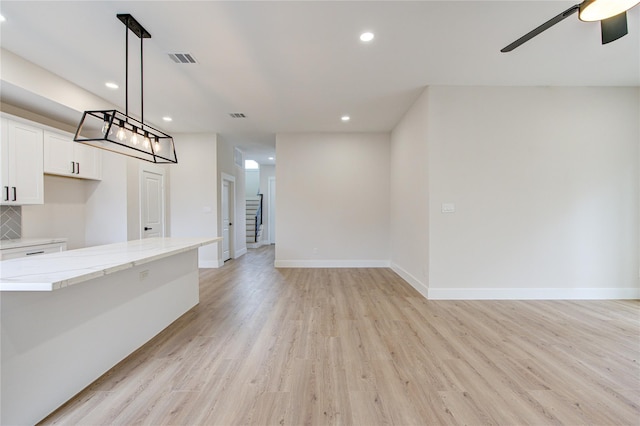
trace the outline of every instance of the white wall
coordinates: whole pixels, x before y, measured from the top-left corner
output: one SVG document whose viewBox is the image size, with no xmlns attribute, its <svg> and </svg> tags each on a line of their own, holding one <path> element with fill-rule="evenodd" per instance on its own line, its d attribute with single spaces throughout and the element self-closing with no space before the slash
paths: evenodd
<svg viewBox="0 0 640 426">
<path fill-rule="evenodd" d="M 428 183 L 416 181 L 415 192 L 429 192 L 429 298 L 611 298 L 638 297 L 640 192 L 639 164 L 640 118 L 640 94 L 638 88 L 528 88 L 430 87 L 427 93 L 428 109 L 419 101 L 408 115 L 419 114 L 427 125 Z M 424 130 L 417 128 L 403 135 L 407 125 L 405 121 L 394 133 L 394 147 L 403 142 L 396 138 L 421 140 Z M 411 265 L 411 258 L 395 245 L 392 257 L 396 263 Z M 441 213 L 442 203 L 455 203 L 456 213 Z M 394 185 L 392 199 L 402 199 Z M 405 177 L 394 176 L 391 180 L 408 181 Z"/>
<path fill-rule="evenodd" d="M 170 224 L 172 237 L 218 237 L 218 219 L 217 200 L 218 196 L 217 175 L 217 136 L 213 134 L 179 134 L 173 135 L 178 156 L 178 164 L 170 166 Z M 218 249 L 219 244 L 212 244 L 199 248 L 199 267 L 210 268 L 220 266 L 218 260 L 219 256 Z"/>
<path fill-rule="evenodd" d="M 389 134 L 357 134 L 278 134 L 276 140 L 276 150 L 278 161 L 276 176 L 278 186 L 276 228 L 277 237 L 276 252 L 276 266 L 388 266 L 389 259 Z"/>
<path fill-rule="evenodd" d="M 128 158 L 127 161 L 127 223 L 127 240 L 133 240 L 140 239 L 141 235 L 140 194 L 140 180 L 136 178 L 138 175 L 141 161 L 134 158 Z M 167 205 L 169 199 L 166 197 Z M 167 233 L 166 236 L 171 235 Z"/>
<path fill-rule="evenodd" d="M 391 188 L 390 203 L 390 239 L 391 265 L 394 270 L 423 294 L 427 296 L 429 267 L 429 201 L 427 151 L 428 124 L 426 119 L 428 112 L 428 91 L 426 89 L 394 129 L 391 135 L 391 151 L 390 155 L 391 171 L 390 184 Z"/>
<path fill-rule="evenodd" d="M 245 197 L 256 197 L 260 188 L 261 170 L 257 169 L 251 169 L 249 170 L 245 170 Z"/>
<path fill-rule="evenodd" d="M 85 205 L 86 201 L 85 186 L 88 182 L 83 180 L 56 176 L 44 175 L 44 204 L 39 205 L 22 206 L 22 238 L 67 237 L 67 250 L 85 247 Z"/>
<path fill-rule="evenodd" d="M 102 155 L 103 167 L 103 176 L 101 181 L 91 181 L 85 183 L 86 198 L 85 241 L 87 247 L 127 241 L 127 217 L 128 213 L 127 196 L 127 161 L 128 157 L 103 150 Z"/>
</svg>

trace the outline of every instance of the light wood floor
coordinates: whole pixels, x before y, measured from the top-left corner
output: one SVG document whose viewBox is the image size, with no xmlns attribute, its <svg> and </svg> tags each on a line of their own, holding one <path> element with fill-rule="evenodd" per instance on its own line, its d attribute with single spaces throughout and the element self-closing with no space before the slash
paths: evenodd
<svg viewBox="0 0 640 426">
<path fill-rule="evenodd" d="M 304 425 L 346 424 L 361 425 L 426 425 L 449 424 L 486 425 L 556 424 L 639 425 L 640 416 L 640 301 L 427 301 L 388 269 L 273 269 L 273 247 L 264 247 L 226 264 L 221 269 L 201 270 L 201 301 L 199 305 L 48 418 L 42 424 Z"/>
</svg>

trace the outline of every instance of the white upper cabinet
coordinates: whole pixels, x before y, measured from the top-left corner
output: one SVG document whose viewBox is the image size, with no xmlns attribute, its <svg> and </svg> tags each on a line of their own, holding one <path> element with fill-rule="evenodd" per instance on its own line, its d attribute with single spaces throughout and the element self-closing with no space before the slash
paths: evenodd
<svg viewBox="0 0 640 426">
<path fill-rule="evenodd" d="M 44 136 L 44 173 L 86 179 L 101 180 L 102 176 L 102 154 L 99 149 L 74 142 L 72 134 L 58 133 L 49 131 L 45 131 Z"/>
<path fill-rule="evenodd" d="M 43 189 L 44 184 L 43 175 L 43 130 L 30 125 L 2 118 L 0 122 L 1 129 L 0 150 L 0 188 L 2 192 L 0 196 L 0 204 L 8 205 L 44 204 Z"/>
</svg>

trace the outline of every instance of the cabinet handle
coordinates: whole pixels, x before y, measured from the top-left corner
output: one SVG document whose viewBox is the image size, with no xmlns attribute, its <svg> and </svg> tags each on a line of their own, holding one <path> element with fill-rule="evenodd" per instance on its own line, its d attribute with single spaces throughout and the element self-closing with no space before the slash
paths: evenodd
<svg viewBox="0 0 640 426">
<path fill-rule="evenodd" d="M 13 197 L 12 201 L 17 201 L 17 192 L 16 187 L 12 187 L 13 191 Z"/>
<path fill-rule="evenodd" d="M 39 251 L 35 252 L 26 253 L 26 256 L 32 255 L 43 254 L 45 253 L 44 250 L 43 251 Z"/>
<path fill-rule="evenodd" d="M 4 200 L 5 201 L 9 201 L 9 186 L 4 186 L 5 195 Z"/>
<path fill-rule="evenodd" d="M 71 163 L 72 165 L 72 174 L 76 173 L 75 172 L 75 162 L 72 161 Z"/>
<path fill-rule="evenodd" d="M 79 162 L 75 163 L 77 164 L 77 170 L 76 174 L 80 174 L 80 164 Z"/>
</svg>

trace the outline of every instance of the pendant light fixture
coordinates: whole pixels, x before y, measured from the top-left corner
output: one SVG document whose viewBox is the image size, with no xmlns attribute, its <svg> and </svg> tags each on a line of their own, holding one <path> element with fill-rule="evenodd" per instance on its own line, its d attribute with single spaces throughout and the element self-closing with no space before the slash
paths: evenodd
<svg viewBox="0 0 640 426">
<path fill-rule="evenodd" d="M 74 141 L 155 163 L 177 163 L 175 148 L 173 138 L 165 133 L 144 123 L 143 76 L 143 40 L 152 36 L 129 14 L 118 14 L 117 18 L 125 25 L 125 64 L 126 70 L 125 83 L 125 113 L 113 109 L 109 110 L 101 110 L 85 111 L 75 134 Z M 128 115 L 128 91 L 129 31 L 133 32 L 140 40 L 140 94 L 141 110 L 140 121 Z"/>
<path fill-rule="evenodd" d="M 579 4 L 579 20 L 590 22 L 593 21 L 601 21 L 623 13 L 640 3 L 640 1 L 636 0 L 586 0 Z"/>
</svg>

